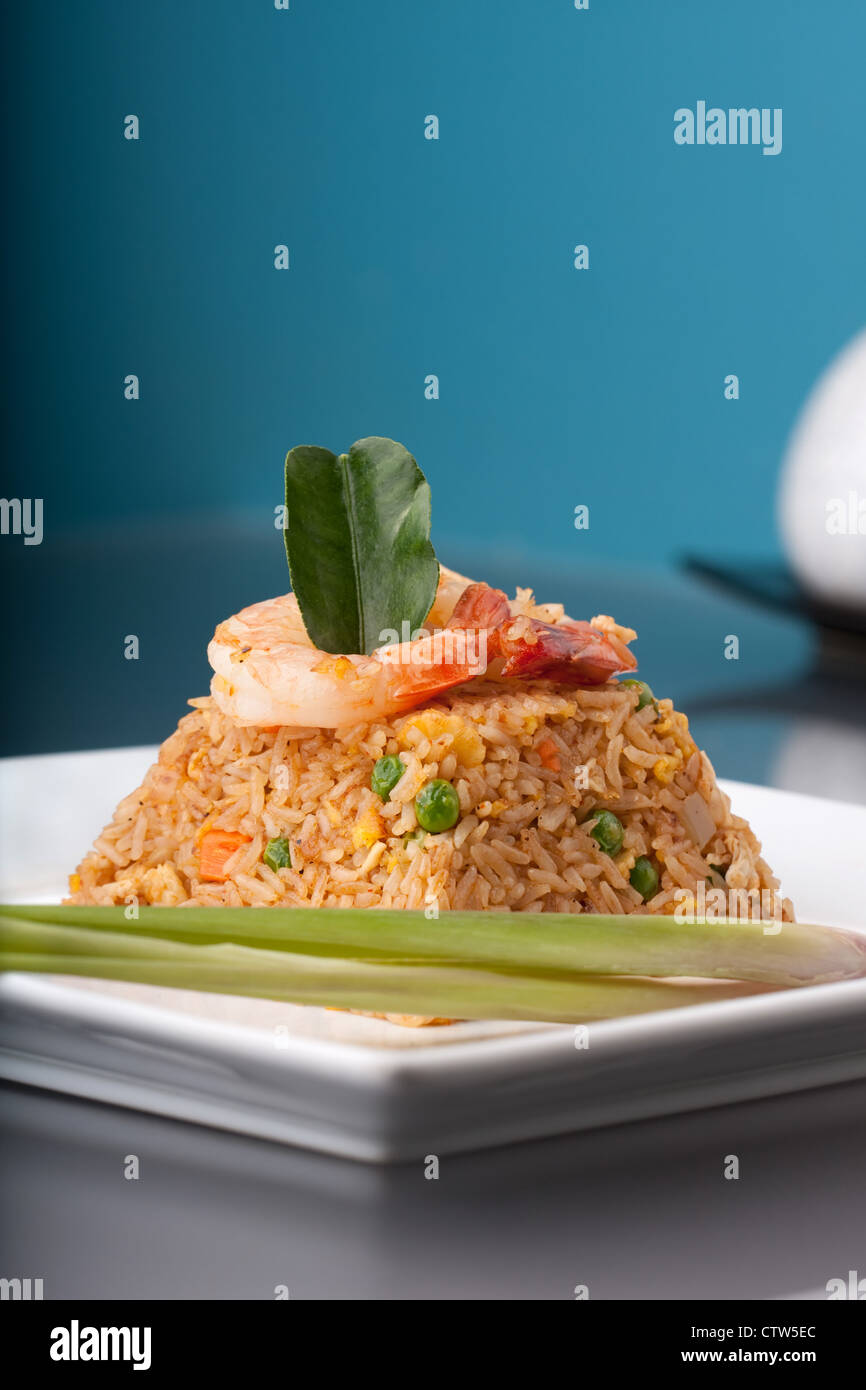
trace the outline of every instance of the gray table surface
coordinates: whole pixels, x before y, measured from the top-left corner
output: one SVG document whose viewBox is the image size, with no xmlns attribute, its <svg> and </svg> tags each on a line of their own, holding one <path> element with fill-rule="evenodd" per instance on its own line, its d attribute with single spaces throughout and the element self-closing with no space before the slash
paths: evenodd
<svg viewBox="0 0 866 1390">
<path fill-rule="evenodd" d="M 45 1298 L 273 1299 L 276 1286 L 286 1285 L 291 1298 L 368 1300 L 573 1299 L 576 1286 L 587 1285 L 591 1299 L 757 1299 L 826 1297 L 827 1280 L 866 1270 L 866 1084 L 856 1084 L 443 1160 L 438 1180 L 426 1180 L 422 1164 L 382 1170 L 171 1121 L 9 1086 L 0 1093 L 6 1140 L 1 1163 L 3 1274 L 44 1279 Z M 139 1180 L 126 1180 L 123 1167 L 132 1153 L 139 1158 Z M 739 1179 L 723 1176 L 729 1154 L 739 1156 Z"/>
</svg>

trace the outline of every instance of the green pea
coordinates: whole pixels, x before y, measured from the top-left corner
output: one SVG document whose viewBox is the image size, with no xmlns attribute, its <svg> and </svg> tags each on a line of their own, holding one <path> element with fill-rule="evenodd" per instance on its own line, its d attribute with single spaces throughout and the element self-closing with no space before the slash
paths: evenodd
<svg viewBox="0 0 866 1390">
<path fill-rule="evenodd" d="M 651 703 L 655 706 L 656 711 L 658 714 L 658 706 L 651 688 L 646 682 L 635 678 L 629 678 L 620 682 L 622 685 L 635 688 L 638 692 L 639 696 L 637 710 L 641 710 Z"/>
<path fill-rule="evenodd" d="M 602 850 L 611 855 L 617 854 L 622 847 L 624 831 L 622 824 L 616 815 L 606 810 L 602 810 L 596 813 L 594 823 L 589 831 L 590 836 L 596 840 Z"/>
<path fill-rule="evenodd" d="M 266 865 L 275 872 L 282 868 L 291 867 L 290 842 L 284 835 L 269 840 L 265 848 L 263 858 Z"/>
<path fill-rule="evenodd" d="M 648 857 L 642 856 L 637 858 L 630 875 L 630 884 L 641 896 L 645 902 L 656 894 L 659 884 L 659 873 Z"/>
<path fill-rule="evenodd" d="M 460 807 L 458 793 L 449 781 L 442 779 L 433 779 L 421 789 L 415 799 L 415 811 L 419 824 L 423 829 L 432 833 L 438 833 L 452 828 L 457 822 L 460 816 Z"/>
<path fill-rule="evenodd" d="M 405 766 L 397 755 L 390 755 L 378 759 L 373 768 L 370 781 L 371 789 L 384 801 L 388 800 L 391 792 L 405 772 Z"/>
</svg>

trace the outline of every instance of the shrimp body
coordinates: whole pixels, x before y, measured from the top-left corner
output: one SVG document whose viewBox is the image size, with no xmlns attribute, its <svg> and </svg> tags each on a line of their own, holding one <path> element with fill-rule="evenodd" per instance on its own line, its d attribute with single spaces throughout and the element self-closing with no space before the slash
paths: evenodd
<svg viewBox="0 0 866 1390">
<path fill-rule="evenodd" d="M 421 705 L 446 690 L 485 673 L 490 663 L 506 658 L 500 674 L 538 676 L 590 684 L 601 683 L 617 670 L 634 668 L 635 659 L 619 639 L 587 624 L 571 624 L 564 616 L 559 627 L 522 614 L 515 618 L 504 594 L 441 567 L 439 585 L 424 637 L 379 648 L 369 655 L 331 655 L 314 647 L 306 632 L 297 599 L 292 593 L 254 604 L 219 625 L 207 650 L 214 673 L 210 692 L 221 711 L 241 726 L 345 727 L 391 716 Z"/>
</svg>

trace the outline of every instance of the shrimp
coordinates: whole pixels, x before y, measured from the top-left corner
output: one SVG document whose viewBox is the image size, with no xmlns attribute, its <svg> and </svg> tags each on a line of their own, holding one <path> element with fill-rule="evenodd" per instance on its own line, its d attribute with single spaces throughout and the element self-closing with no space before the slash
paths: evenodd
<svg viewBox="0 0 866 1390">
<path fill-rule="evenodd" d="M 505 594 L 486 585 L 473 583 L 466 588 L 455 606 L 447 627 L 461 627 L 486 630 L 488 658 L 506 658 L 498 673 L 502 677 L 546 678 L 569 684 L 601 684 L 618 671 L 636 669 L 637 662 L 625 643 L 637 636 L 633 631 L 617 627 L 613 620 L 603 615 L 589 623 L 570 619 L 563 614 L 555 625 L 523 612 L 514 617 Z"/>
<path fill-rule="evenodd" d="M 504 593 L 441 567 L 438 590 L 422 637 L 378 648 L 369 655 L 332 655 L 315 648 L 307 635 L 296 596 L 291 593 L 252 605 L 219 625 L 207 650 L 214 673 L 210 689 L 217 707 L 238 725 L 340 728 L 402 713 L 492 669 L 492 673 L 588 684 L 602 683 L 618 670 L 634 669 L 636 662 L 619 634 L 635 635 L 607 620 L 609 631 L 562 617 L 555 625 L 527 615 L 525 597 L 516 617 Z"/>
</svg>

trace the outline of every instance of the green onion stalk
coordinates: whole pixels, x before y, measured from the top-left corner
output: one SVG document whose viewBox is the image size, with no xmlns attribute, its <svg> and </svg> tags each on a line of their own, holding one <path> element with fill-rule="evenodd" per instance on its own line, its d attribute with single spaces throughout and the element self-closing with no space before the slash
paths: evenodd
<svg viewBox="0 0 866 1390">
<path fill-rule="evenodd" d="M 448 912 L 431 921 L 424 913 L 373 909 L 203 908 L 141 907 L 132 918 L 128 907 L 40 906 L 0 907 L 0 966 L 2 970 L 79 976 L 336 1007 L 430 1016 L 574 1022 L 643 1013 L 785 988 L 856 978 L 866 974 L 866 940 L 838 929 L 790 923 L 769 934 L 761 922 L 680 924 L 671 917 L 480 912 Z"/>
</svg>

